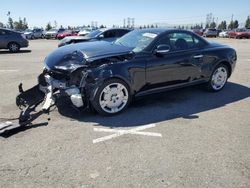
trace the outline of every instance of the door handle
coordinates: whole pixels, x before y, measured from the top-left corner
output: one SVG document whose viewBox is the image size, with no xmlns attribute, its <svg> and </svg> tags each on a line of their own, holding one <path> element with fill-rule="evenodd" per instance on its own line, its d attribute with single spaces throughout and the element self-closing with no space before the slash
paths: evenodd
<svg viewBox="0 0 250 188">
<path fill-rule="evenodd" d="M 193 56 L 193 58 L 198 59 L 203 57 L 203 55 L 197 55 Z"/>
</svg>

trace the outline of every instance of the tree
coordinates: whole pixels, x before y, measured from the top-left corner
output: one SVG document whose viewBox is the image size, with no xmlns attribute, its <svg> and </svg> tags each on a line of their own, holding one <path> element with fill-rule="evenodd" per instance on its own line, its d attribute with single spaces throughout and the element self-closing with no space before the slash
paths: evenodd
<svg viewBox="0 0 250 188">
<path fill-rule="evenodd" d="M 13 20 L 10 16 L 8 19 L 8 25 L 10 29 L 14 29 L 14 26 L 13 23 L 14 25 Z"/>
<path fill-rule="evenodd" d="M 23 26 L 22 26 L 24 30 L 27 29 L 28 29 L 28 24 L 26 18 L 24 16 L 23 21 Z"/>
<path fill-rule="evenodd" d="M 234 23 L 235 22 L 231 21 L 228 26 L 228 29 L 232 29 L 230 30 L 234 29 Z"/>
<path fill-rule="evenodd" d="M 154 28 L 154 25 L 152 23 L 151 28 Z"/>
<path fill-rule="evenodd" d="M 46 25 L 46 29 L 47 31 L 51 29 L 52 29 L 51 23 L 50 22 Z"/>
<path fill-rule="evenodd" d="M 217 28 L 216 27 L 216 23 L 215 22 L 211 22 L 211 23 L 209 27 L 213 29 Z"/>
<path fill-rule="evenodd" d="M 55 19 L 54 24 L 54 28 L 57 28 L 58 24 L 57 26 L 57 21 Z"/>
<path fill-rule="evenodd" d="M 4 26 L 4 25 L 1 21 L 0 23 L 0 28 L 3 28 Z"/>
<path fill-rule="evenodd" d="M 239 24 L 237 20 L 233 21 L 232 20 L 228 26 L 228 29 L 235 29 L 239 27 Z"/>
<path fill-rule="evenodd" d="M 250 26 L 250 16 L 248 16 L 245 24 L 245 28 L 248 28 L 249 30 Z"/>
<path fill-rule="evenodd" d="M 218 26 L 218 29 L 223 30 L 227 29 L 227 25 L 226 21 L 222 21 Z"/>
<path fill-rule="evenodd" d="M 238 28 L 239 26 L 238 20 L 235 20 L 234 23 L 234 28 Z"/>
<path fill-rule="evenodd" d="M 19 18 L 19 21 L 15 21 L 13 24 L 14 29 L 19 30 L 24 30 L 28 28 L 28 25 L 25 17 L 24 19 Z"/>
<path fill-rule="evenodd" d="M 99 27 L 101 28 L 105 28 L 103 24 Z"/>
</svg>

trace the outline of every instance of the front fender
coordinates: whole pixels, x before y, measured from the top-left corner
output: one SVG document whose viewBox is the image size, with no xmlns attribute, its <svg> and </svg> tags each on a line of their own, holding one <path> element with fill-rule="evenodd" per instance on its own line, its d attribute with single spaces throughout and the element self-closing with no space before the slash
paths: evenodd
<svg viewBox="0 0 250 188">
<path fill-rule="evenodd" d="M 86 79 L 85 91 L 85 95 L 90 101 L 94 100 L 95 97 L 99 87 L 107 80 L 114 78 L 120 79 L 124 81 L 127 84 L 129 88 L 131 88 L 131 82 L 125 75 L 120 72 L 118 74 L 118 72 L 111 69 L 103 68 L 97 68 L 99 69 L 89 70 Z M 130 91 L 133 96 L 133 90 L 130 89 Z"/>
</svg>

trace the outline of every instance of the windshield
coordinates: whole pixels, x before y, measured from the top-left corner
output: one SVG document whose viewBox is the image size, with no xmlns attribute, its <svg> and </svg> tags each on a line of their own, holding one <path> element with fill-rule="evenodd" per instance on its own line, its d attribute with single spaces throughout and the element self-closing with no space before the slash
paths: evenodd
<svg viewBox="0 0 250 188">
<path fill-rule="evenodd" d="M 156 38 L 158 34 L 151 32 L 139 30 L 135 30 L 133 31 L 132 31 L 122 37 L 118 39 L 114 42 L 115 44 L 125 46 L 133 49 L 133 52 L 140 52 L 146 48 L 154 39 L 155 38 Z"/>
<path fill-rule="evenodd" d="M 57 32 L 59 30 L 55 29 L 52 29 L 48 31 L 52 32 Z"/>
<path fill-rule="evenodd" d="M 96 30 L 94 31 L 93 31 L 86 35 L 87 37 L 92 38 L 96 37 L 96 36 L 102 32 L 101 30 Z"/>
<path fill-rule="evenodd" d="M 25 32 L 32 32 L 32 30 L 28 29 L 26 29 Z"/>
<path fill-rule="evenodd" d="M 246 32 L 246 29 L 236 29 L 236 32 Z"/>
</svg>

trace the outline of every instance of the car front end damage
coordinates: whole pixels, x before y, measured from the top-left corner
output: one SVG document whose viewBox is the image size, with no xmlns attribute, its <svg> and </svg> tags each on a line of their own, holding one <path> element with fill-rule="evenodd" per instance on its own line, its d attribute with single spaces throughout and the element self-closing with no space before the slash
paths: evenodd
<svg viewBox="0 0 250 188">
<path fill-rule="evenodd" d="M 18 123 L 9 125 L 9 123 L 0 124 L 0 134 L 4 132 L 15 128 L 29 125 L 35 119 L 39 116 L 50 111 L 50 108 L 56 104 L 58 98 L 67 96 L 74 107 L 83 109 L 91 107 L 91 102 L 94 98 L 97 90 L 107 78 L 112 77 L 113 71 L 108 68 L 110 64 L 125 61 L 131 58 L 133 55 L 129 49 L 121 49 L 115 53 L 114 53 L 112 49 L 110 50 L 102 46 L 99 48 L 106 50 L 105 53 L 95 52 L 84 50 L 72 49 L 73 46 L 68 47 L 59 48 L 47 56 L 44 63 L 44 70 L 38 77 L 38 83 L 33 87 L 24 91 L 21 83 L 19 86 L 19 93 L 16 99 L 16 104 L 21 110 Z M 36 111 L 37 106 L 41 106 L 41 110 Z M 111 44 L 107 43 L 103 43 L 103 45 L 110 46 Z M 76 48 L 80 45 L 74 45 Z"/>
<path fill-rule="evenodd" d="M 71 74 L 63 74 L 55 72 L 52 72 L 46 69 L 45 68 L 43 72 L 38 78 L 39 89 L 45 94 L 45 100 L 42 108 L 43 110 L 47 110 L 56 102 L 56 98 L 62 96 L 67 96 L 75 107 L 80 108 L 80 107 L 84 107 L 84 100 L 83 100 L 85 84 L 86 84 L 85 80 L 87 75 L 87 72 L 82 69 L 78 70 L 71 75 Z"/>
</svg>

